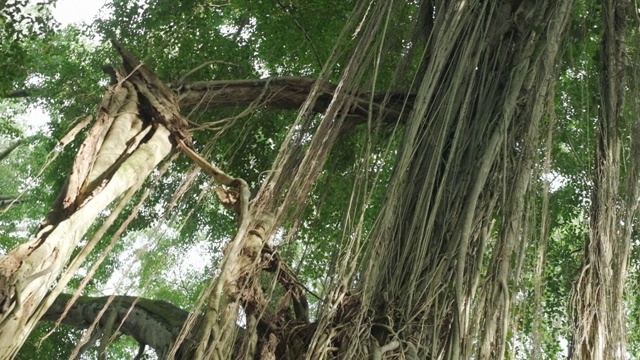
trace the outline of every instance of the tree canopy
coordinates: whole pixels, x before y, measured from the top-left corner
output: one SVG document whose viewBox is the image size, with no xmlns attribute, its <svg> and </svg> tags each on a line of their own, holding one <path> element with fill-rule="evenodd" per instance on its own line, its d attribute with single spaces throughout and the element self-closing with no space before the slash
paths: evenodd
<svg viewBox="0 0 640 360">
<path fill-rule="evenodd" d="M 640 162 L 638 1 L 625 0 L 518 0 L 422 1 L 331 0 L 131 1 L 111 0 L 92 22 L 61 27 L 50 16 L 51 3 L 8 2 L 0 12 L 0 70 L 0 358 L 263 359 L 613 359 L 640 358 L 639 252 L 636 227 Z M 44 108 L 50 121 L 38 130 L 29 127 L 26 113 Z"/>
</svg>

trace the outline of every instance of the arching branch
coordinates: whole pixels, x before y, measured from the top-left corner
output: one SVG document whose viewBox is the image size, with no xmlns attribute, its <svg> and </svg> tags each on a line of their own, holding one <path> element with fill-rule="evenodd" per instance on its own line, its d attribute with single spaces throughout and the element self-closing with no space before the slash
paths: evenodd
<svg viewBox="0 0 640 360">
<path fill-rule="evenodd" d="M 131 336 L 142 345 L 147 345 L 154 349 L 161 359 L 173 343 L 189 313 L 165 301 L 148 299 L 129 296 L 117 296 L 109 305 L 109 313 L 113 316 L 114 325 L 121 333 Z M 109 296 L 97 297 L 83 296 L 76 300 L 64 318 L 60 318 L 64 311 L 68 301 L 72 298 L 72 294 L 60 294 L 41 319 L 45 321 L 56 321 L 79 328 L 87 328 L 93 323 L 109 299 Z M 98 327 L 102 328 L 107 326 L 110 316 L 103 316 L 98 321 Z"/>
<path fill-rule="evenodd" d="M 297 110 L 303 105 L 318 80 L 305 77 L 276 77 L 272 78 L 240 80 L 200 81 L 179 85 L 169 84 L 170 88 L 177 94 L 179 106 L 183 110 L 206 109 L 247 106 L 253 103 L 258 99 L 263 107 L 290 110 Z M 378 117 L 385 123 L 404 122 L 405 118 L 413 107 L 415 95 L 401 92 L 392 93 L 362 93 L 352 94 L 352 103 L 345 122 L 345 127 L 353 127 L 366 122 L 370 118 L 374 120 Z M 332 100 L 337 85 L 321 81 L 319 94 L 311 110 L 317 113 L 324 113 Z"/>
</svg>

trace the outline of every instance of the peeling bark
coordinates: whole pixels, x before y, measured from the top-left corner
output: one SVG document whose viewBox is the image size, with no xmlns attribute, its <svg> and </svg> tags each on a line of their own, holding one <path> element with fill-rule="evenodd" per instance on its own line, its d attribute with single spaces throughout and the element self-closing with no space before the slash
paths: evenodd
<svg viewBox="0 0 640 360">
<path fill-rule="evenodd" d="M 139 64 L 134 58 L 116 43 L 116 47 L 122 54 L 127 74 L 119 73 L 119 83 L 109 87 L 98 110 L 97 120 L 79 151 L 74 163 L 72 172 L 50 214 L 34 238 L 12 250 L 0 260 L 0 359 L 13 358 L 28 335 L 47 308 L 43 300 L 49 288 L 62 272 L 76 247 L 99 214 L 117 198 L 134 185 L 143 181 L 151 172 L 173 149 L 175 137 L 188 142 L 188 137 L 181 132 L 187 123 L 179 114 L 177 104 L 171 92 L 165 88 L 153 73 Z"/>
</svg>

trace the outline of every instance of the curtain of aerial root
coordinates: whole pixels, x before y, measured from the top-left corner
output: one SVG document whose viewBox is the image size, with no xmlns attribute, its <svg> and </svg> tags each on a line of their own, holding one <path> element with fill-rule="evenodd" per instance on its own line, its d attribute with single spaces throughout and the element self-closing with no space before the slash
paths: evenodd
<svg viewBox="0 0 640 360">
<path fill-rule="evenodd" d="M 621 229 L 614 247 L 614 256 L 616 260 L 613 264 L 614 290 L 613 298 L 615 313 L 614 325 L 619 332 L 618 345 L 614 345 L 621 354 L 626 354 L 626 336 L 627 312 L 625 308 L 625 299 L 624 295 L 631 247 L 631 237 L 635 230 L 640 202 L 640 119 L 630 114 L 638 114 L 640 110 L 639 95 L 630 95 L 625 102 L 631 104 L 626 106 L 625 119 L 628 119 L 630 138 L 630 151 L 628 157 L 629 163 L 625 164 L 626 176 L 626 188 L 621 198 L 624 204 L 619 216 Z M 626 91 L 632 94 L 638 94 L 640 83 L 637 70 L 634 70 L 634 76 L 628 80 Z M 639 51 L 634 51 L 631 64 L 640 64 L 640 55 Z M 638 44 L 637 35 L 634 39 L 634 43 Z"/>
<path fill-rule="evenodd" d="M 600 95 L 601 101 L 596 134 L 597 138 L 590 217 L 590 230 L 588 242 L 585 248 L 584 263 L 573 290 L 572 300 L 574 328 L 570 359 L 626 359 L 626 347 L 622 290 L 626 273 L 626 260 L 629 255 L 629 237 L 624 236 L 624 228 L 620 221 L 624 215 L 626 205 L 621 200 L 620 178 L 621 160 L 621 137 L 624 127 L 624 106 L 627 89 L 627 73 L 626 32 L 627 16 L 635 10 L 628 0 L 608 0 L 603 2 L 602 11 L 604 30 L 600 51 L 601 55 Z"/>
<path fill-rule="evenodd" d="M 194 358 L 219 359 L 237 358 L 252 359 L 257 355 L 273 357 L 276 345 L 281 348 L 292 339 L 283 337 L 285 331 L 279 328 L 279 314 L 273 314 L 267 306 L 269 302 L 262 290 L 259 282 L 261 271 L 276 264 L 280 268 L 277 279 L 288 293 L 295 293 L 295 278 L 281 275 L 287 264 L 282 264 L 264 252 L 263 246 L 273 236 L 273 231 L 283 219 L 293 223 L 301 215 L 306 203 L 306 198 L 320 174 L 335 141 L 343 129 L 342 125 L 349 108 L 356 106 L 368 106 L 368 104 L 354 104 L 355 97 L 351 95 L 365 88 L 372 80 L 371 68 L 381 41 L 381 33 L 385 23 L 385 17 L 389 15 L 392 2 L 378 2 L 370 5 L 368 1 L 362 1 L 346 27 L 352 32 L 347 35 L 357 34 L 357 43 L 336 87 L 329 89 L 333 96 L 327 109 L 319 121 L 312 113 L 316 96 L 328 92 L 323 77 L 330 73 L 331 65 L 326 66 L 323 74 L 312 90 L 283 144 L 267 178 L 248 209 L 249 216 L 246 224 L 241 222 L 236 235 L 225 251 L 220 274 L 214 279 L 208 292 L 206 315 L 199 326 L 201 339 Z M 246 327 L 239 346 L 236 342 L 237 321 L 240 308 L 245 315 Z M 309 320 L 307 315 L 297 319 L 308 325 Z M 299 355 L 290 355 L 292 359 L 303 356 L 301 346 Z M 185 325 L 181 339 L 186 339 L 187 330 Z M 282 307 L 286 302 L 281 301 L 277 306 Z M 336 52 L 332 57 L 337 58 L 340 53 Z M 258 326 L 262 329 L 258 336 Z"/>
<path fill-rule="evenodd" d="M 539 148 L 539 128 L 542 116 L 554 107 L 553 96 L 558 75 L 556 64 L 562 37 L 571 15 L 571 2 L 565 2 L 557 7 L 549 7 L 549 13 L 540 12 L 536 24 L 553 17 L 552 21 L 548 22 L 544 37 L 545 44 L 538 59 L 533 59 L 528 73 L 523 84 L 523 94 L 527 99 L 519 106 L 513 121 L 517 124 L 522 124 L 522 129 L 514 125 L 514 131 L 508 134 L 508 149 L 513 149 L 511 154 L 502 154 L 504 163 L 498 164 L 509 170 L 504 173 L 506 188 L 500 201 L 503 201 L 502 221 L 489 266 L 487 280 L 480 293 L 483 310 L 474 312 L 478 319 L 471 322 L 480 324 L 477 328 L 467 330 L 465 349 L 470 349 L 472 345 L 471 340 L 480 334 L 479 359 L 502 359 L 505 355 L 510 316 L 510 308 L 514 293 L 510 289 L 516 288 L 519 281 L 516 270 L 521 266 L 519 252 L 513 250 L 525 248 L 528 234 L 522 232 L 523 227 L 525 199 L 530 199 L 526 195 L 532 172 L 532 168 Z M 533 38 L 543 35 L 532 33 Z M 465 315 L 468 319 L 469 306 Z"/>
<path fill-rule="evenodd" d="M 532 333 L 531 358 L 538 359 L 542 357 L 543 347 L 543 336 L 545 333 L 543 322 L 544 291 L 543 280 L 546 261 L 548 241 L 550 230 L 549 202 L 551 183 L 551 179 L 544 179 L 540 191 L 541 202 L 539 222 L 537 229 L 538 238 L 534 245 L 536 249 L 535 268 L 533 277 L 534 287 L 534 303 Z M 541 170 L 542 175 L 551 173 L 552 154 L 555 123 L 556 125 L 555 109 L 549 109 L 550 116 L 547 125 L 547 130 L 544 161 Z M 555 93 L 549 95 L 552 102 L 555 95 Z"/>
<path fill-rule="evenodd" d="M 128 80 L 117 86 L 110 86 L 99 107 L 96 121 L 76 155 L 72 171 L 56 203 L 35 237 L 12 250 L 0 260 L 0 359 L 13 358 L 26 338 L 46 309 L 40 305 L 49 288 L 62 272 L 72 253 L 96 218 L 118 197 L 135 184 L 140 183 L 171 150 L 170 133 L 162 124 L 152 125 L 150 119 L 141 119 L 139 92 Z"/>
<path fill-rule="evenodd" d="M 375 315 L 360 325 L 371 329 L 338 335 L 351 339 L 350 343 L 368 344 L 368 348 L 358 347 L 349 354 L 360 357 L 362 353 L 392 355 L 402 352 L 406 358 L 417 359 L 438 358 L 450 359 L 469 358 L 475 352 L 482 358 L 499 358 L 503 356 L 508 327 L 512 264 L 516 242 L 522 241 L 518 228 L 523 216 L 524 203 L 517 198 L 526 192 L 538 137 L 538 126 L 554 83 L 558 49 L 573 2 L 549 2 L 451 1 L 439 5 L 434 12 L 423 61 L 423 72 L 413 111 L 405 127 L 403 143 L 382 213 L 376 225 L 365 274 L 361 317 Z M 488 275 L 489 280 L 480 297 L 476 294 L 495 215 L 503 217 Z M 473 342 L 474 336 L 480 336 L 481 341 Z M 477 298 L 487 299 L 478 305 Z"/>
</svg>

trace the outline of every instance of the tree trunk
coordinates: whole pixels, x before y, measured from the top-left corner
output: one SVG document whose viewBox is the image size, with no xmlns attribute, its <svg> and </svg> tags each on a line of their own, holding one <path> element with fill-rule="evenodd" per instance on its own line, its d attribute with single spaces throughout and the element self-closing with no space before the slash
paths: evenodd
<svg viewBox="0 0 640 360">
<path fill-rule="evenodd" d="M 52 211 L 34 238 L 12 250 L 0 260 L 0 360 L 14 357 L 27 336 L 53 300 L 43 301 L 49 288 L 62 272 L 80 241 L 101 212 L 108 208 L 112 202 L 130 188 L 141 185 L 150 173 L 173 149 L 172 139 L 179 135 L 180 129 L 187 123 L 178 115 L 176 103 L 171 92 L 157 84 L 161 84 L 153 74 L 139 65 L 125 50 L 120 48 L 125 62 L 125 69 L 133 74 L 125 79 L 126 74 L 119 73 L 120 82 L 109 87 L 99 108 L 96 122 L 81 147 L 75 160 L 71 174 Z M 64 283 L 58 283 L 58 287 L 64 287 Z"/>
<path fill-rule="evenodd" d="M 70 309 L 66 311 L 67 304 L 73 297 L 69 294 L 60 294 L 42 317 L 41 321 L 58 321 L 62 323 L 84 329 L 93 328 L 96 332 L 105 330 L 111 316 L 115 315 L 113 323 L 119 332 L 131 336 L 142 345 L 151 347 L 156 353 L 159 359 L 164 359 L 180 331 L 184 322 L 187 318 L 187 312 L 167 302 L 128 296 L 80 297 L 76 299 Z M 114 334 L 108 334 L 109 337 Z"/>
<path fill-rule="evenodd" d="M 570 359 L 625 359 L 626 355 L 625 309 L 623 305 L 623 289 L 630 246 L 630 227 L 637 205 L 637 185 L 631 182 L 627 196 L 633 197 L 625 202 L 621 201 L 620 175 L 621 171 L 621 139 L 624 126 L 624 106 L 627 89 L 626 39 L 627 15 L 634 11 L 628 0 L 606 0 L 603 4 L 604 33 L 600 51 L 602 67 L 600 85 L 601 103 L 598 124 L 591 207 L 589 239 L 585 247 L 584 264 L 573 290 L 574 331 Z M 634 129 L 633 142 L 638 142 L 636 129 Z M 625 219 L 622 225 L 620 219 Z"/>
<path fill-rule="evenodd" d="M 438 7 L 429 48 L 434 50 L 425 57 L 425 74 L 414 105 L 414 112 L 407 122 L 403 144 L 382 217 L 373 238 L 376 247 L 372 252 L 364 289 L 364 308 L 374 309 L 378 319 L 391 328 L 380 347 L 395 340 L 405 344 L 403 351 L 413 353 L 416 358 L 466 359 L 475 356 L 484 359 L 499 359 L 505 356 L 511 317 L 509 310 L 517 282 L 518 250 L 526 240 L 520 232 L 524 211 L 524 200 L 537 147 L 539 121 L 548 107 L 549 92 L 553 91 L 557 72 L 558 53 L 571 12 L 573 2 L 534 2 L 473 2 L 464 5 L 460 2 L 451 2 Z M 482 274 L 482 265 L 491 225 L 485 218 L 494 216 L 497 209 L 502 219 L 488 274 Z M 486 279 L 480 297 L 476 297 L 477 281 L 483 275 Z"/>
</svg>

